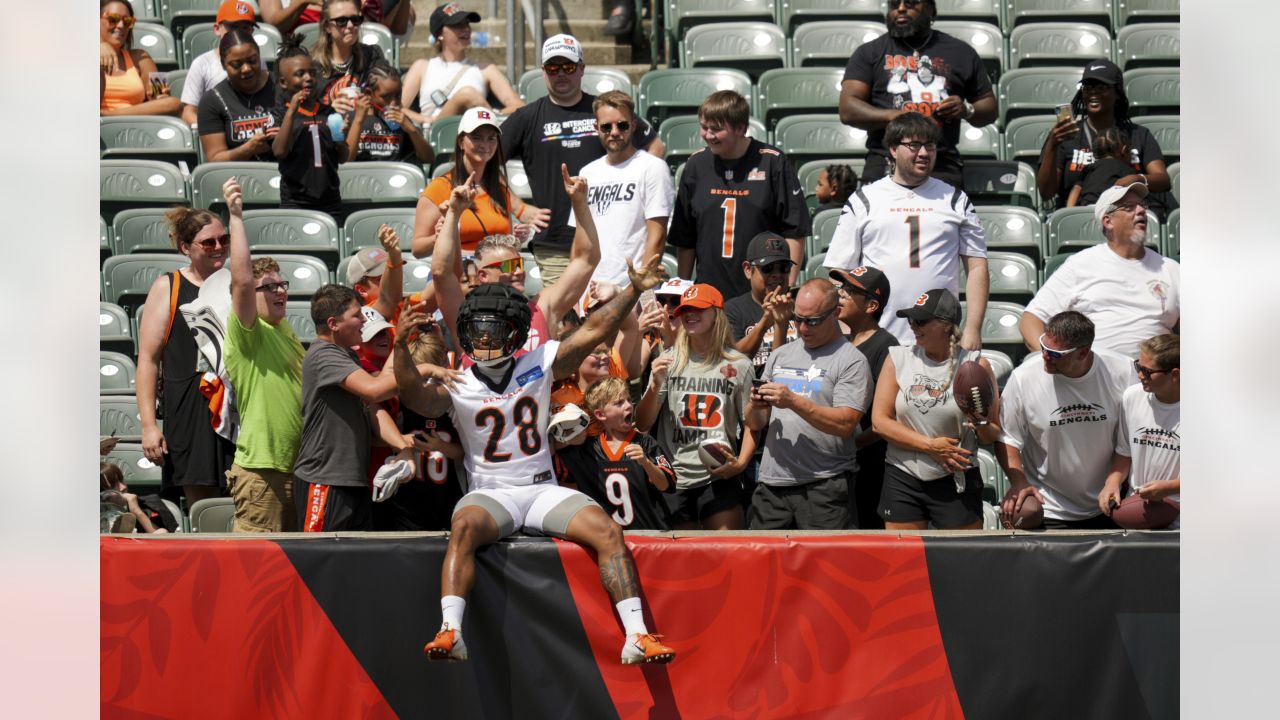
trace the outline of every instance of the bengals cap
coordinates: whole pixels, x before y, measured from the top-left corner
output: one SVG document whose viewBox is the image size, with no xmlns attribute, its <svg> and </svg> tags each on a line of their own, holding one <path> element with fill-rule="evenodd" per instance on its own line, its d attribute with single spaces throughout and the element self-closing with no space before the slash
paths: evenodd
<svg viewBox="0 0 1280 720">
<path fill-rule="evenodd" d="M 473 11 L 465 11 L 457 2 L 450 2 L 436 8 L 432 13 L 429 20 L 429 27 L 431 35 L 438 39 L 444 26 L 450 26 L 471 23 L 477 23 L 481 21 L 480 13 Z"/>
<path fill-rule="evenodd" d="M 851 270 L 834 269 L 829 272 L 829 277 L 839 284 L 851 286 L 859 292 L 880 302 L 882 308 L 886 305 L 890 294 L 890 282 L 885 274 L 877 268 L 869 266 L 860 266 Z"/>
<path fill-rule="evenodd" d="M 897 317 L 920 322 L 925 322 L 936 317 L 947 321 L 955 325 L 960 324 L 961 312 L 959 302 L 955 295 L 945 288 L 935 288 L 919 296 L 912 306 L 897 311 Z"/>
<path fill-rule="evenodd" d="M 500 133 L 500 128 L 497 122 L 495 112 L 488 108 L 478 107 L 474 107 L 467 110 L 463 115 L 459 124 L 458 133 L 463 134 L 470 133 L 483 126 L 487 125 L 491 126 Z"/>
<path fill-rule="evenodd" d="M 217 23 L 240 22 L 256 23 L 257 19 L 252 5 L 244 0 L 225 0 L 219 7 L 215 19 Z"/>
<path fill-rule="evenodd" d="M 561 58 L 576 63 L 581 63 L 583 59 L 580 44 L 573 36 L 566 34 L 558 34 L 546 40 L 543 45 L 542 52 L 542 64 L 545 65 L 550 59 Z"/>
<path fill-rule="evenodd" d="M 691 286 L 684 292 L 680 305 L 673 311 L 677 315 L 687 309 L 697 309 L 716 308 L 723 309 L 724 303 L 722 294 L 713 285 L 700 283 Z"/>
</svg>

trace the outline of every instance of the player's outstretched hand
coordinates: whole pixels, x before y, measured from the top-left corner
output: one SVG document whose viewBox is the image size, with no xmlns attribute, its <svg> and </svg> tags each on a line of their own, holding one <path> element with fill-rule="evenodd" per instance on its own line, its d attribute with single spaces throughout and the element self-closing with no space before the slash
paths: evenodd
<svg viewBox="0 0 1280 720">
<path fill-rule="evenodd" d="M 443 385 L 450 390 L 455 389 L 457 382 L 463 379 L 464 375 L 462 371 L 434 365 L 425 365 L 423 375 L 428 381 Z"/>
<path fill-rule="evenodd" d="M 666 279 L 666 273 L 662 263 L 662 255 L 654 254 L 639 268 L 635 268 L 629 258 L 626 261 L 629 280 L 638 293 L 642 293 L 659 285 Z"/>
<path fill-rule="evenodd" d="M 396 325 L 396 343 L 402 345 L 406 345 L 413 335 L 420 331 L 421 326 L 427 324 L 430 319 L 425 310 L 426 301 L 415 304 L 408 304 L 403 308 Z"/>
<path fill-rule="evenodd" d="M 573 199 L 577 199 L 586 200 L 588 187 L 587 181 L 584 177 L 578 176 L 571 176 L 567 168 L 567 164 L 562 163 L 561 167 L 563 180 L 566 194 Z"/>
<path fill-rule="evenodd" d="M 227 179 L 222 186 L 223 196 L 231 216 L 242 216 L 243 210 L 242 190 L 236 177 L 232 176 Z"/>
</svg>

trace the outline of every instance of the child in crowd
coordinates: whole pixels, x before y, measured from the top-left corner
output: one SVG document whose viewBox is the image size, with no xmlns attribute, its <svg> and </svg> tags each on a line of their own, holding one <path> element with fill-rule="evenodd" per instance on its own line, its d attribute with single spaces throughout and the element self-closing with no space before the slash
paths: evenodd
<svg viewBox="0 0 1280 720">
<path fill-rule="evenodd" d="M 101 532 L 127 532 L 136 527 L 138 532 L 151 533 L 166 533 L 177 529 L 177 521 L 158 495 L 138 496 L 130 492 L 119 466 L 100 460 L 100 476 Z M 132 522 L 115 520 L 122 514 L 132 517 Z"/>
<path fill-rule="evenodd" d="M 346 115 L 346 141 L 349 158 L 355 161 L 401 161 L 431 163 L 434 159 L 434 151 L 420 130 L 404 115 L 400 100 L 402 84 L 399 72 L 383 60 L 370 68 L 367 76 L 369 85 L 355 101 L 355 109 Z"/>
<path fill-rule="evenodd" d="M 857 187 L 857 180 L 851 168 L 845 164 L 830 164 L 820 172 L 815 190 L 815 194 L 819 204 L 814 211 L 815 216 L 820 211 L 831 209 L 840 210 Z"/>
<path fill-rule="evenodd" d="M 341 121 L 333 109 L 320 103 L 315 96 L 315 73 L 310 55 L 301 47 L 301 36 L 291 35 L 283 41 L 277 62 L 282 104 L 275 110 L 276 124 L 280 129 L 272 142 L 272 150 L 279 163 L 281 207 L 310 209 L 329 213 L 340 226 L 346 218 L 340 194 L 337 166 L 348 159 L 348 146 L 335 137 L 330 115 Z"/>
<path fill-rule="evenodd" d="M 1130 155 L 1126 134 L 1117 127 L 1111 127 L 1099 132 L 1095 137 L 1093 145 L 1094 163 L 1086 168 L 1080 182 L 1073 186 L 1068 196 L 1066 207 L 1094 205 L 1102 192 L 1116 184 L 1120 178 L 1134 174 L 1133 166 L 1128 161 Z"/>
</svg>

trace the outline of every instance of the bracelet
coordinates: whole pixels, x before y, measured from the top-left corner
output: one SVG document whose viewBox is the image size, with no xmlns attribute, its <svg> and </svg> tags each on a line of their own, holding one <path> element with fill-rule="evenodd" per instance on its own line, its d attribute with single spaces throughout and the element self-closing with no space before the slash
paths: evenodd
<svg viewBox="0 0 1280 720">
<path fill-rule="evenodd" d="M 402 260 L 398 263 L 391 262 L 389 258 L 386 265 L 387 269 L 395 269 L 403 267 L 406 265 L 406 261 Z"/>
</svg>

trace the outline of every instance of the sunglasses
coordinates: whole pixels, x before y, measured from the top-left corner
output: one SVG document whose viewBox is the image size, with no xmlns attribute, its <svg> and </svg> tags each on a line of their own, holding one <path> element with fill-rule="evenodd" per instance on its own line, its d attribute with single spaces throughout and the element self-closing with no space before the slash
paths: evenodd
<svg viewBox="0 0 1280 720">
<path fill-rule="evenodd" d="M 274 293 L 282 291 L 287 292 L 290 285 L 288 281 L 269 283 L 257 286 L 256 290 L 260 292 Z"/>
<path fill-rule="evenodd" d="M 668 309 L 678 307 L 681 302 L 681 296 L 677 295 L 663 295 L 654 297 L 656 301 Z"/>
<path fill-rule="evenodd" d="M 1140 377 L 1148 378 L 1157 374 L 1170 372 L 1167 370 L 1156 368 L 1148 368 L 1140 364 L 1140 360 L 1134 360 L 1133 365 L 1136 372 Z"/>
<path fill-rule="evenodd" d="M 497 268 L 501 273 L 510 274 L 515 272 L 524 268 L 524 262 L 522 256 L 509 259 L 496 261 L 480 267 L 487 269 L 492 268 Z"/>
<path fill-rule="evenodd" d="M 923 149 L 929 152 L 933 152 L 937 150 L 937 144 L 934 142 L 923 142 L 913 141 L 911 142 L 900 142 L 899 146 L 907 149 L 913 154 L 918 154 Z"/>
<path fill-rule="evenodd" d="M 835 312 L 837 308 L 833 307 L 827 311 L 817 316 L 808 317 L 797 315 L 793 313 L 792 318 L 793 323 L 810 327 L 815 327 L 819 325 Z"/>
<path fill-rule="evenodd" d="M 571 75 L 575 73 L 579 67 L 577 63 L 564 63 L 562 64 L 556 64 L 544 65 L 543 69 L 546 74 L 552 76 L 556 75 L 562 72 L 567 75 Z"/>
<path fill-rule="evenodd" d="M 135 17 L 111 13 L 101 15 L 107 22 L 110 28 L 123 23 L 124 29 L 129 29 L 133 27 L 136 21 Z"/>
<path fill-rule="evenodd" d="M 892 9 L 902 5 L 909 9 L 918 7 L 924 0 L 889 0 L 888 7 Z"/>
<path fill-rule="evenodd" d="M 879 299 L 856 286 L 847 283 L 840 285 L 837 289 L 837 293 L 841 298 L 850 299 L 856 296 L 861 296 L 868 299 Z"/>
<path fill-rule="evenodd" d="M 935 317 L 931 317 L 923 320 L 918 320 L 914 318 L 907 318 L 910 327 L 923 327 L 939 319 Z"/>
<path fill-rule="evenodd" d="M 600 123 L 599 126 L 600 131 L 605 134 L 610 134 L 615 126 L 619 132 L 627 132 L 631 127 L 631 123 L 628 121 L 620 121 L 616 123 Z"/>
<path fill-rule="evenodd" d="M 763 275 L 780 274 L 789 272 L 793 264 L 791 261 L 778 261 L 765 265 L 756 267 Z"/>
<path fill-rule="evenodd" d="M 200 246 L 203 250 L 210 251 L 218 246 L 229 247 L 231 238 L 229 234 L 224 234 L 220 236 L 192 242 L 192 244 Z"/>
<path fill-rule="evenodd" d="M 341 27 L 348 25 L 359 27 L 364 22 L 364 17 L 360 15 L 349 15 L 351 16 L 334 17 L 329 20 L 336 26 Z"/>
<path fill-rule="evenodd" d="M 1052 360 L 1058 360 L 1078 350 L 1080 348 L 1073 348 L 1065 350 L 1057 350 L 1049 348 L 1044 342 L 1045 334 L 1041 334 L 1038 341 L 1040 345 L 1042 354 Z"/>
</svg>

